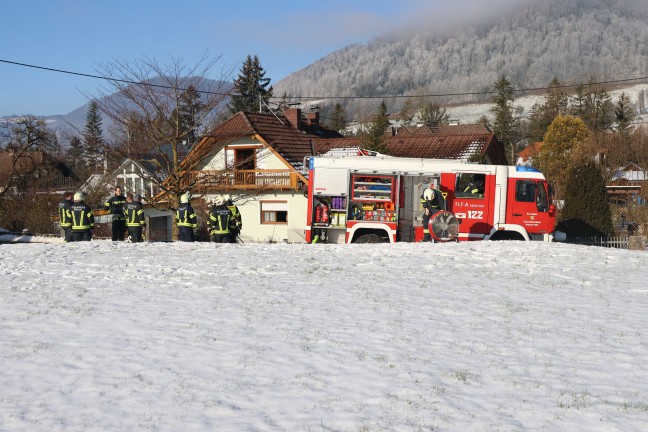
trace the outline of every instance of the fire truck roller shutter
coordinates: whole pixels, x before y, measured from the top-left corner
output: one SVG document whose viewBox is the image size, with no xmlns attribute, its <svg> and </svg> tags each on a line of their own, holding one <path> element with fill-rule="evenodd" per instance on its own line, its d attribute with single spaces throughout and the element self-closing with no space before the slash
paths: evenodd
<svg viewBox="0 0 648 432">
<path fill-rule="evenodd" d="M 431 235 L 436 241 L 443 242 L 447 242 L 455 240 L 459 233 L 459 221 L 454 214 L 448 211 L 439 211 L 430 218 L 429 225 L 429 230 Z"/>
</svg>

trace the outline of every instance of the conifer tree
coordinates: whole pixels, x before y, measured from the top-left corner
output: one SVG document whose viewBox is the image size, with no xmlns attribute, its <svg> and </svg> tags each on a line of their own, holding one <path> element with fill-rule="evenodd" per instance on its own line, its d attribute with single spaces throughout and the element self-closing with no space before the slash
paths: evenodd
<svg viewBox="0 0 648 432">
<path fill-rule="evenodd" d="M 181 94 L 178 106 L 178 120 L 180 124 L 180 134 L 186 135 L 186 144 L 189 145 L 193 144 L 197 137 L 197 132 L 201 125 L 200 120 L 203 118 L 202 113 L 205 109 L 205 105 L 201 100 L 200 94 L 194 86 L 191 85 Z"/>
<path fill-rule="evenodd" d="M 509 163 L 515 163 L 517 156 L 517 145 L 521 138 L 519 121 L 515 118 L 512 103 L 514 101 L 512 85 L 506 77 L 502 75 L 494 86 L 495 94 L 491 100 L 495 105 L 491 110 L 495 116 L 493 124 L 493 130 L 497 138 L 504 146 Z"/>
<path fill-rule="evenodd" d="M 83 144 L 80 138 L 76 136 L 71 137 L 69 141 L 69 147 L 66 154 L 66 160 L 69 161 L 70 167 L 75 170 L 83 169 L 85 166 L 83 154 Z"/>
<path fill-rule="evenodd" d="M 576 88 L 576 93 L 572 102 L 572 114 L 581 118 L 592 132 L 599 132 L 608 131 L 612 128 L 614 113 L 614 106 L 609 95 L 604 88 L 594 83 L 594 78 L 590 78 L 589 82 L 585 85 L 581 84 Z"/>
<path fill-rule="evenodd" d="M 248 55 L 240 70 L 239 76 L 234 82 L 234 94 L 228 107 L 233 114 L 239 111 L 248 112 L 268 112 L 267 104 L 273 93 L 273 86 L 268 87 L 271 80 L 265 77 L 266 72 L 261 65 L 257 55 L 253 57 Z"/>
<path fill-rule="evenodd" d="M 573 236 L 605 236 L 613 234 L 613 228 L 611 212 L 609 205 L 605 181 L 600 169 L 592 160 L 576 163 L 569 171 L 566 184 L 564 198 L 564 207 L 561 214 L 561 228 L 566 230 L 567 234 Z"/>
<path fill-rule="evenodd" d="M 429 127 L 436 127 L 441 125 L 445 125 L 449 124 L 449 116 L 445 108 L 434 102 L 428 102 L 423 105 L 421 109 L 421 119 L 424 124 Z"/>
<path fill-rule="evenodd" d="M 477 123 L 482 125 L 491 132 L 493 130 L 493 126 L 491 120 L 485 115 L 481 115 L 477 122 Z"/>
<path fill-rule="evenodd" d="M 98 104 L 96 100 L 92 100 L 89 105 L 85 127 L 83 133 L 83 157 L 87 166 L 91 169 L 96 170 L 100 167 L 103 161 L 105 140 L 104 142 L 102 127 L 102 120 Z"/>
<path fill-rule="evenodd" d="M 361 136 L 361 143 L 365 149 L 377 152 L 383 154 L 387 154 L 388 150 L 386 145 L 385 134 L 386 130 L 389 126 L 388 114 L 386 105 L 383 99 L 380 105 L 378 112 L 374 115 L 371 123 L 368 128 L 368 131 Z"/>
<path fill-rule="evenodd" d="M 558 79 L 554 77 L 549 85 L 544 103 L 540 104 L 536 104 L 533 106 L 529 120 L 529 139 L 532 141 L 541 141 L 549 126 L 554 119 L 560 114 L 567 114 L 568 104 L 569 98 Z"/>
<path fill-rule="evenodd" d="M 339 132 L 344 130 L 346 127 L 346 114 L 344 108 L 340 103 L 336 103 L 331 114 L 330 126 L 329 124 L 330 128 Z"/>
<path fill-rule="evenodd" d="M 625 92 L 622 92 L 618 99 L 614 109 L 616 130 L 621 136 L 624 141 L 628 141 L 633 121 L 635 117 L 634 107 L 633 107 L 629 97 Z"/>
<path fill-rule="evenodd" d="M 412 99 L 407 99 L 402 106 L 399 114 L 401 121 L 405 124 L 410 125 L 413 121 L 416 114 L 416 110 Z"/>
</svg>

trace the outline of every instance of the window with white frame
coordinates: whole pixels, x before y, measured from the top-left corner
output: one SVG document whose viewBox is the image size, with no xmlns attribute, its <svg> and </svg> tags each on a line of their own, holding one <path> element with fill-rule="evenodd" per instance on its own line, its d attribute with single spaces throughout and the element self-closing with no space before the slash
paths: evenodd
<svg viewBox="0 0 648 432">
<path fill-rule="evenodd" d="M 287 224 L 288 220 L 288 205 L 287 201 L 260 201 L 261 216 L 261 224 Z"/>
</svg>

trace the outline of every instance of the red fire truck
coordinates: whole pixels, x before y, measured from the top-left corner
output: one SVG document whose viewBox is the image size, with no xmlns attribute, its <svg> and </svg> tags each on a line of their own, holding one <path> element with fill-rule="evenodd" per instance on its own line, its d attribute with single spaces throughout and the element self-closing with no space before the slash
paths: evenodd
<svg viewBox="0 0 648 432">
<path fill-rule="evenodd" d="M 307 160 L 309 180 L 306 242 L 324 241 L 331 243 L 393 242 L 399 241 L 412 242 L 422 241 L 424 234 L 422 196 L 425 189 L 430 188 L 440 191 L 446 200 L 446 210 L 434 215 L 430 223 L 432 238 L 442 241 L 456 240 L 460 241 L 509 239 L 553 241 L 562 239 L 561 233 L 555 231 L 556 208 L 552 203 L 552 189 L 541 172 L 529 167 L 472 164 L 449 160 L 403 158 L 383 156 L 354 156 L 350 157 L 312 157 Z M 432 230 L 433 220 L 437 227 Z"/>
</svg>

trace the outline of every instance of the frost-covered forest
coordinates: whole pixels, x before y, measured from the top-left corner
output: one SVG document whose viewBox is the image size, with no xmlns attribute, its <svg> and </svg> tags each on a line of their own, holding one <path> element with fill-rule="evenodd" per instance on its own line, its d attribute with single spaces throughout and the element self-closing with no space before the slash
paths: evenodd
<svg viewBox="0 0 648 432">
<path fill-rule="evenodd" d="M 275 84 L 275 95 L 338 96 L 420 94 L 445 94 L 489 91 L 499 76 L 506 75 L 515 88 L 546 87 L 554 76 L 564 83 L 586 82 L 590 78 L 609 80 L 645 76 L 648 71 L 648 18 L 646 7 L 630 0 L 577 0 L 568 2 L 543 0 L 528 3 L 516 10 L 503 11 L 501 16 L 477 21 L 446 31 L 426 31 L 407 35 L 379 37 L 366 44 L 354 44 L 331 54 Z M 375 106 L 375 100 L 346 100 L 347 111 L 356 111 Z M 477 101 L 479 96 L 465 97 L 444 97 L 442 103 Z M 403 100 L 387 100 L 391 109 Z"/>
</svg>

